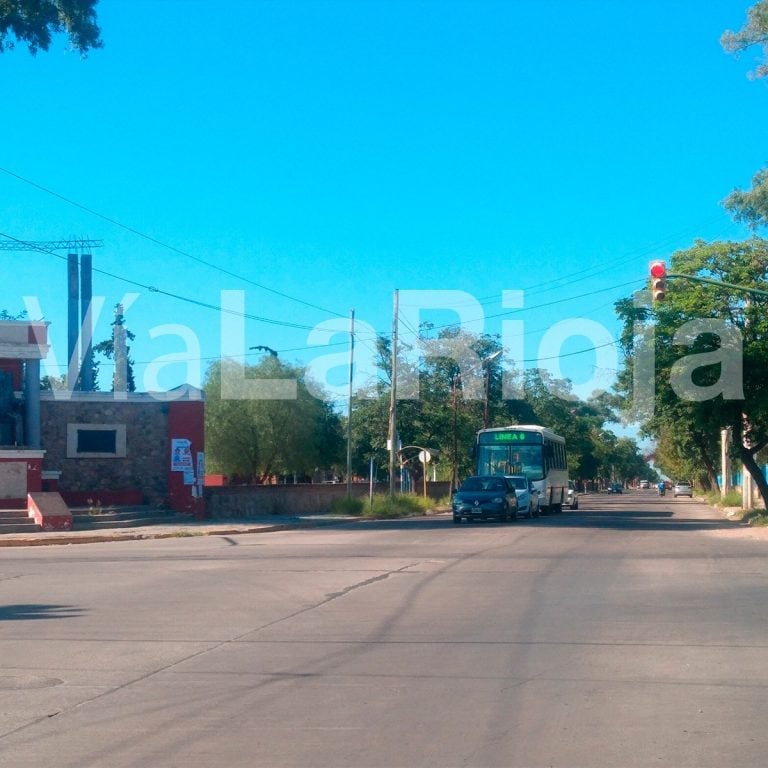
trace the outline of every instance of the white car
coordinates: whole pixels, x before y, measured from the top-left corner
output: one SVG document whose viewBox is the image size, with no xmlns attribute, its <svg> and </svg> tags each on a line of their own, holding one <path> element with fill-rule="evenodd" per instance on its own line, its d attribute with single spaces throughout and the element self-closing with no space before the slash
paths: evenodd
<svg viewBox="0 0 768 768">
<path fill-rule="evenodd" d="M 574 481 L 568 481 L 568 485 L 566 493 L 565 505 L 569 507 L 569 509 L 574 510 L 578 509 L 578 492 Z"/>
<path fill-rule="evenodd" d="M 535 489 L 531 480 L 526 475 L 505 475 L 510 484 L 514 487 L 518 502 L 518 513 L 530 518 L 539 517 L 539 492 Z"/>
<path fill-rule="evenodd" d="M 686 481 L 679 481 L 674 484 L 673 490 L 673 494 L 676 499 L 679 496 L 687 496 L 692 499 L 692 487 L 690 483 Z"/>
</svg>

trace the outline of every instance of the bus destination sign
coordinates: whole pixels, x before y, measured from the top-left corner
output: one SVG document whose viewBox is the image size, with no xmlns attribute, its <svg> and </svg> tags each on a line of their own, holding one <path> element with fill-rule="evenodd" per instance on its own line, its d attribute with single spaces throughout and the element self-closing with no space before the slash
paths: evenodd
<svg viewBox="0 0 768 768">
<path fill-rule="evenodd" d="M 493 432 L 484 433 L 480 435 L 480 442 L 484 444 L 513 443 L 532 443 L 541 444 L 541 435 L 533 432 L 517 431 L 503 431 Z"/>
</svg>

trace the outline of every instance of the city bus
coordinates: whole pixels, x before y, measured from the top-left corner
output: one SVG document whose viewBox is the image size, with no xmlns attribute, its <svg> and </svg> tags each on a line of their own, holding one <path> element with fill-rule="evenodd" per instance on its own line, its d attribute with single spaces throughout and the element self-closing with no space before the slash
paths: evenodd
<svg viewBox="0 0 768 768">
<path fill-rule="evenodd" d="M 567 494 L 568 476 L 565 439 L 545 427 L 537 425 L 514 425 L 482 429 L 476 434 L 475 451 L 476 474 L 481 475 L 501 474 L 506 475 L 527 475 L 538 492 L 542 511 L 561 511 Z"/>
</svg>

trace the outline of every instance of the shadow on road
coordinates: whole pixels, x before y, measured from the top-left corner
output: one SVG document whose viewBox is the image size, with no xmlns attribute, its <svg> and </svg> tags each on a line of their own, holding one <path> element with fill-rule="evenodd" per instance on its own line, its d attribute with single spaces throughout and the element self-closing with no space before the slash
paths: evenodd
<svg viewBox="0 0 768 768">
<path fill-rule="evenodd" d="M 16 604 L 14 605 L 0 605 L 0 621 L 54 619 L 76 617 L 83 613 L 82 609 L 71 606 L 47 604 Z"/>
<path fill-rule="evenodd" d="M 665 531 L 726 530 L 744 527 L 743 523 L 722 518 L 720 513 L 694 501 L 650 496 L 640 498 L 629 495 L 618 496 L 603 496 L 596 494 L 580 497 L 580 509 L 549 514 L 533 520 L 519 519 L 513 523 L 499 523 L 494 521 L 453 524 L 450 514 L 433 515 L 423 518 L 369 521 L 365 523 L 369 527 L 392 529 L 405 528 L 422 530 L 436 528 L 454 528 L 459 531 L 465 528 L 493 527 L 501 529 L 519 527 L 599 528 L 603 529 Z"/>
</svg>

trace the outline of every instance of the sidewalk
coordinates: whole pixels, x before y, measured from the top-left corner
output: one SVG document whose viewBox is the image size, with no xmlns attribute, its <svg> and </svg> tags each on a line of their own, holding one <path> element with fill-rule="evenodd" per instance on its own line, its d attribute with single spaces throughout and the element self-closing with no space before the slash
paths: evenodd
<svg viewBox="0 0 768 768">
<path fill-rule="evenodd" d="M 360 520 L 361 518 L 349 516 L 319 515 L 293 516 L 287 515 L 272 515 L 255 518 L 220 520 L 181 520 L 177 522 L 107 529 L 40 532 L 9 533 L 0 535 L 0 547 L 63 545 L 106 542 L 217 535 L 237 535 L 333 525 Z"/>
</svg>

